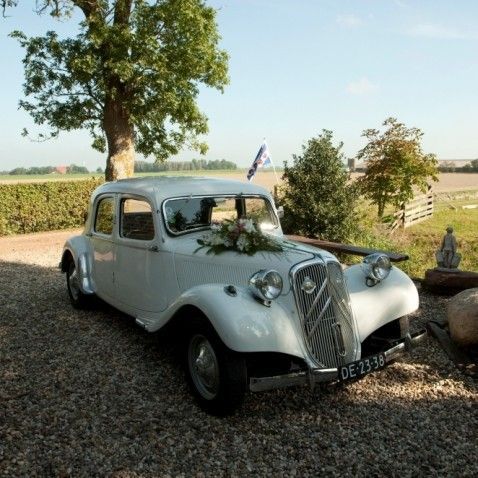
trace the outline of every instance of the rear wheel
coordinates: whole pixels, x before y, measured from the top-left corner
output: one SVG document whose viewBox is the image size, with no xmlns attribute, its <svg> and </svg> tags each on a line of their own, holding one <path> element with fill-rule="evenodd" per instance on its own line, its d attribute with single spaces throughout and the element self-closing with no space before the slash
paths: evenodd
<svg viewBox="0 0 478 478">
<path fill-rule="evenodd" d="M 66 274 L 67 287 L 69 295 L 70 300 L 73 306 L 78 309 L 83 309 L 87 308 L 91 305 L 91 301 L 92 297 L 83 293 L 80 287 L 80 280 L 79 276 L 74 260 L 70 260 Z"/>
<path fill-rule="evenodd" d="M 225 346 L 212 328 L 207 324 L 193 329 L 189 336 L 187 346 L 187 367 L 188 377 L 193 394 L 201 407 L 207 412 L 215 415 L 224 416 L 232 413 L 242 404 L 247 388 L 247 372 L 245 360 L 241 355 L 232 351 Z"/>
</svg>

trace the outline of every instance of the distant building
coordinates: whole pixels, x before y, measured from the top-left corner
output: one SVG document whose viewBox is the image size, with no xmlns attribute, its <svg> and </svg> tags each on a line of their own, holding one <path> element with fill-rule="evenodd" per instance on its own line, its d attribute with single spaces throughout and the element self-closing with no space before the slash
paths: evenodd
<svg viewBox="0 0 478 478">
<path fill-rule="evenodd" d="M 63 165 L 60 166 L 57 166 L 56 165 L 54 173 L 55 172 L 59 174 L 66 174 L 68 169 L 68 167 Z"/>
<path fill-rule="evenodd" d="M 355 158 L 348 158 L 348 168 L 350 172 L 354 172 L 356 167 L 355 164 L 356 161 Z"/>
</svg>

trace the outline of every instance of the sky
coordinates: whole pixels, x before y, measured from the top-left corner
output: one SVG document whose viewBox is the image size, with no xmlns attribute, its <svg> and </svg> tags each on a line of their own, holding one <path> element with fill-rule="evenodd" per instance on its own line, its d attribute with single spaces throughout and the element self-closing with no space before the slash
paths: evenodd
<svg viewBox="0 0 478 478">
<path fill-rule="evenodd" d="M 218 28 L 222 37 L 221 46 L 230 54 L 229 67 L 230 83 L 222 93 L 202 87 L 198 101 L 201 109 L 209 118 L 209 133 L 205 139 L 209 146 L 205 159 L 227 159 L 244 168 L 250 164 L 265 137 L 275 165 L 279 167 L 302 151 L 302 145 L 325 129 L 332 130 L 336 143 L 343 142 L 343 151 L 348 158 L 353 156 L 366 144 L 361 132 L 368 128 L 378 128 L 388 116 L 393 116 L 410 127 L 418 127 L 424 132 L 423 149 L 443 159 L 478 159 L 478 3 L 474 0 L 447 1 L 436 0 L 207 0 L 207 4 L 217 9 Z M 7 33 L 20 28 L 28 35 L 40 35 L 53 28 L 64 35 L 76 35 L 79 14 L 61 22 L 33 13 L 34 2 L 20 1 L 20 6 L 7 12 L 8 17 L 0 20 L 0 62 L 3 66 L 0 77 L 0 170 L 43 165 L 78 164 L 94 169 L 105 164 L 106 156 L 91 149 L 87 132 L 61 133 L 59 139 L 38 144 L 21 136 L 22 127 L 31 127 L 32 123 L 28 115 L 18 108 L 23 82 L 22 49 Z M 184 150 L 174 159 L 187 160 L 200 157 L 198 153 Z"/>
</svg>

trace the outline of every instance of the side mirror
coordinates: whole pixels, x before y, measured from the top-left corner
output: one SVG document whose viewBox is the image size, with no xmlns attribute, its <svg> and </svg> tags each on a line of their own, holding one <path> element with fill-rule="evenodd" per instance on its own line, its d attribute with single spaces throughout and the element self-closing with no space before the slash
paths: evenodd
<svg viewBox="0 0 478 478">
<path fill-rule="evenodd" d="M 284 210 L 283 206 L 278 206 L 277 209 L 277 214 L 280 220 L 281 219 L 284 217 Z"/>
</svg>

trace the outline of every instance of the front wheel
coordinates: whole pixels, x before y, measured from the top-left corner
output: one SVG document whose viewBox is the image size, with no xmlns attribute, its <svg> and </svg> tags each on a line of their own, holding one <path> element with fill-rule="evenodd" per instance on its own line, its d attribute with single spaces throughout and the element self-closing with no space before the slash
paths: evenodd
<svg viewBox="0 0 478 478">
<path fill-rule="evenodd" d="M 191 389 L 199 404 L 205 411 L 214 415 L 224 416 L 232 413 L 240 406 L 244 398 L 247 386 L 247 371 L 245 361 L 241 355 L 230 350 L 224 345 L 215 332 L 204 326 L 191 332 L 187 346 L 187 371 Z"/>
</svg>

